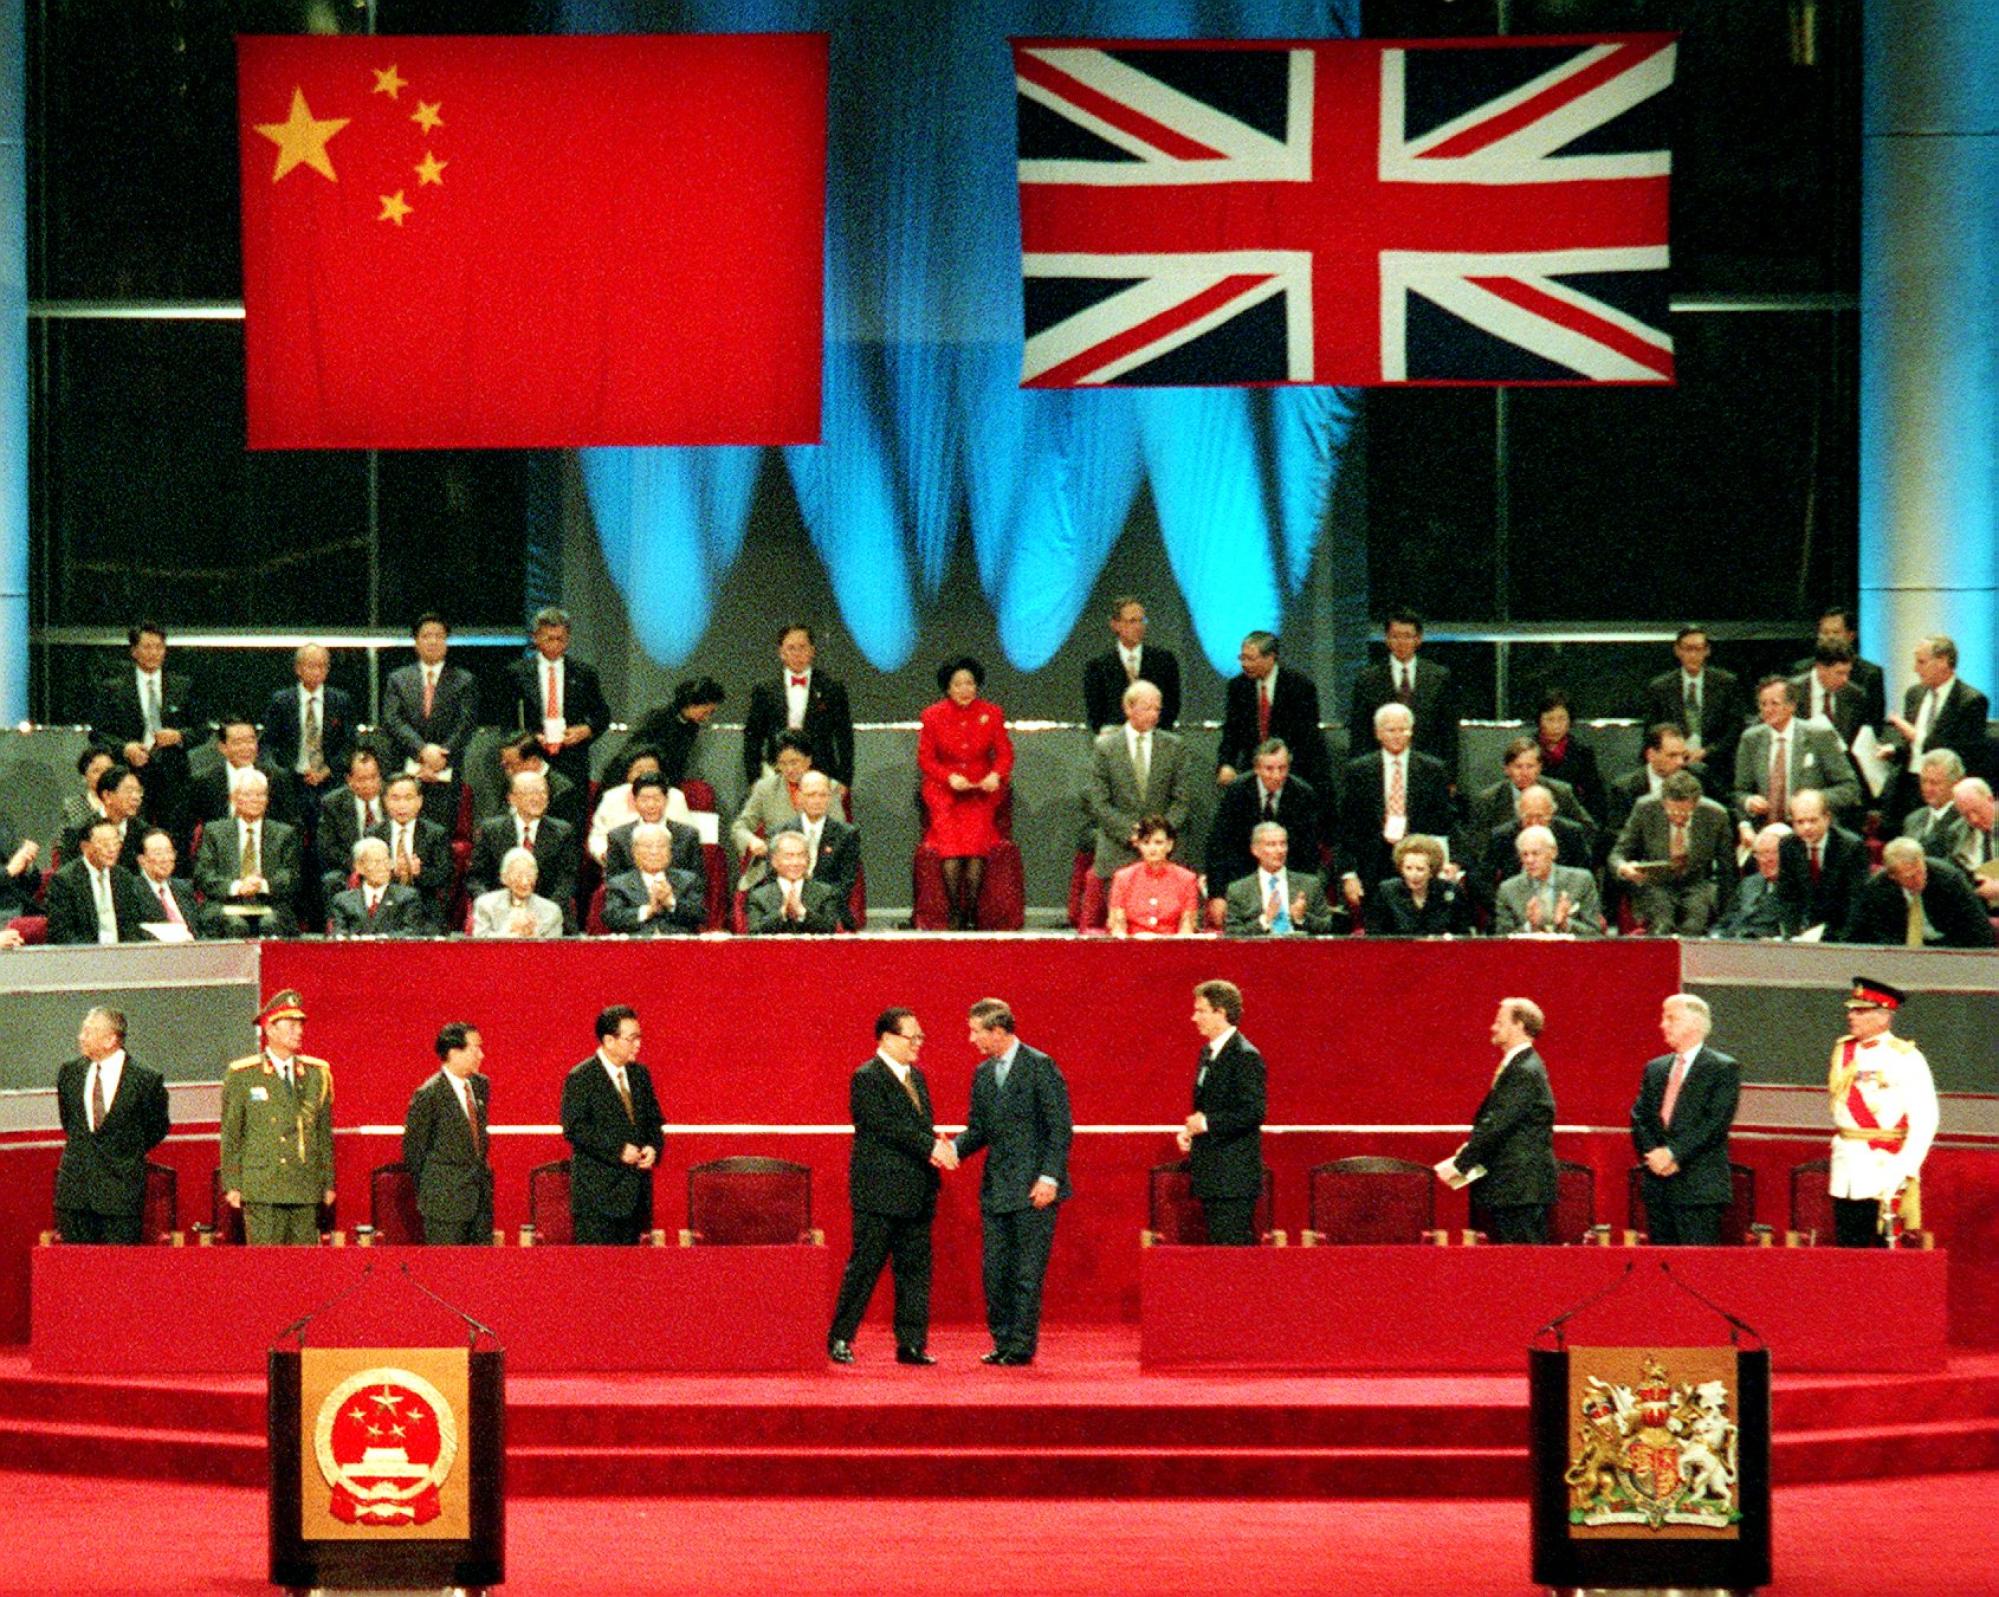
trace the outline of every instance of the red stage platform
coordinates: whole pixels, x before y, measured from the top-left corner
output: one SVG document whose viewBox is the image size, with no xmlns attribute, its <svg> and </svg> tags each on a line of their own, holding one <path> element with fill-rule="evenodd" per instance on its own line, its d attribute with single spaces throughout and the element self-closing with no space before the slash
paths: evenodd
<svg viewBox="0 0 1999 1597">
<path fill-rule="evenodd" d="M 1540 1327 L 1629 1278 L 1629 1287 L 1591 1308 L 1572 1335 L 1598 1344 L 1694 1344 L 1712 1341 L 1721 1320 L 1690 1296 L 1662 1286 L 1657 1270 L 1663 1258 L 1680 1281 L 1746 1322 L 1768 1343 L 1776 1371 L 1939 1371 L 1946 1365 L 1946 1257 L 1942 1252 L 1838 1249 L 1348 1246 L 1311 1248 L 1152 1248 L 1141 1266 L 1141 1363 L 1144 1368 L 1252 1371 L 1514 1371 L 1523 1367 L 1525 1348 Z"/>
</svg>

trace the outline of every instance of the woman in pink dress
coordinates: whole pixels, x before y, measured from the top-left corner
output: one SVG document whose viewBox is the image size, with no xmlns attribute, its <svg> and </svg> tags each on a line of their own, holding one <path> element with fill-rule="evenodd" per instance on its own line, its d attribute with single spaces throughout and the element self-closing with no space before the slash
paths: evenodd
<svg viewBox="0 0 1999 1597">
<path fill-rule="evenodd" d="M 978 661 L 968 656 L 945 662 L 936 675 L 943 697 L 922 713 L 917 754 L 927 826 L 923 841 L 940 855 L 952 929 L 975 930 L 986 859 L 1000 838 L 994 821 L 1014 764 L 1001 708 L 979 696 L 986 674 Z"/>
<path fill-rule="evenodd" d="M 1109 899 L 1109 930 L 1113 937 L 1187 935 L 1194 932 L 1200 908 L 1200 890 L 1196 873 L 1169 860 L 1178 838 L 1175 829 L 1164 815 L 1150 814 L 1140 820 L 1132 835 L 1141 859 L 1117 871 L 1112 880 Z"/>
</svg>

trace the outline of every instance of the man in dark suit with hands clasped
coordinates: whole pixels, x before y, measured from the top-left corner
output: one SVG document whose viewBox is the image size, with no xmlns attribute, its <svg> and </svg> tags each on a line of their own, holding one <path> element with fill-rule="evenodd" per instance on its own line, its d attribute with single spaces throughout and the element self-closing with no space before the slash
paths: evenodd
<svg viewBox="0 0 1999 1597">
<path fill-rule="evenodd" d="M 1713 1018 L 1706 1001 L 1685 992 L 1666 998 L 1662 1006 L 1660 1030 L 1671 1052 L 1648 1061 L 1631 1116 L 1633 1143 L 1644 1166 L 1642 1185 L 1650 1241 L 1656 1245 L 1718 1245 L 1722 1215 L 1733 1196 L 1727 1141 L 1739 1098 L 1740 1070 L 1735 1059 L 1706 1045 Z"/>
<path fill-rule="evenodd" d="M 1266 1111 L 1265 1065 L 1260 1054 L 1239 1031 L 1244 1002 L 1239 988 L 1225 980 L 1209 980 L 1195 988 L 1192 1022 L 1204 1041 L 1193 1090 L 1193 1110 L 1175 1139 L 1188 1158 L 1192 1193 L 1201 1204 L 1211 1245 L 1255 1245 L 1254 1211 L 1262 1189 L 1261 1127 Z"/>
<path fill-rule="evenodd" d="M 571 1203 L 574 1242 L 581 1244 L 637 1244 L 650 1226 L 652 1211 L 652 1173 L 663 1150 L 663 1115 L 646 1067 L 638 1062 L 642 1031 L 635 1011 L 627 1005 L 612 1005 L 596 1017 L 597 1050 L 569 1072 L 562 1094 L 561 1121 L 563 1135 L 572 1146 Z"/>
</svg>

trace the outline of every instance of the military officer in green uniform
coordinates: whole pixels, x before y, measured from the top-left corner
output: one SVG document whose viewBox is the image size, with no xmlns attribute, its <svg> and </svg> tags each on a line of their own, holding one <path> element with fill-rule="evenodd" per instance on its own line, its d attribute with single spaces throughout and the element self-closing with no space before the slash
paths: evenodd
<svg viewBox="0 0 1999 1597">
<path fill-rule="evenodd" d="M 247 1242 L 254 1244 L 317 1244 L 319 1205 L 334 1203 L 331 1070 L 326 1061 L 300 1053 L 305 1019 L 302 996 L 288 988 L 271 997 L 257 1017 L 265 1039 L 259 1052 L 229 1064 L 223 1085 L 221 1107 L 221 1175 L 226 1203 L 243 1210 Z"/>
</svg>

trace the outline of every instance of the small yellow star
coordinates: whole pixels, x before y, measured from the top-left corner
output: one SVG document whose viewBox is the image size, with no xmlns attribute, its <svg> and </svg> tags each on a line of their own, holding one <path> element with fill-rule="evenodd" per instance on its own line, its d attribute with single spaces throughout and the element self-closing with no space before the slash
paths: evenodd
<svg viewBox="0 0 1999 1597">
<path fill-rule="evenodd" d="M 276 144 L 280 150 L 272 181 L 279 181 L 295 167 L 305 164 L 335 182 L 337 177 L 326 149 L 328 141 L 352 119 L 315 119 L 310 112 L 300 87 L 295 87 L 288 119 L 282 123 L 256 124 L 255 130 Z"/>
<path fill-rule="evenodd" d="M 412 115 L 410 119 L 418 123 L 427 134 L 442 125 L 441 102 L 424 102 L 419 99 L 418 108 Z"/>
<path fill-rule="evenodd" d="M 398 190 L 392 195 L 379 196 L 382 207 L 377 219 L 391 221 L 400 228 L 403 224 L 405 217 L 413 212 L 413 207 L 405 202 L 403 190 Z"/>
<path fill-rule="evenodd" d="M 442 186 L 441 172 L 451 162 L 438 160 L 432 152 L 427 151 L 424 160 L 412 169 L 419 175 L 420 185 L 433 185 Z"/>
<path fill-rule="evenodd" d="M 393 64 L 388 69 L 373 69 L 376 82 L 373 92 L 385 94 L 393 100 L 398 99 L 400 87 L 407 86 L 407 81 L 399 76 L 397 66 Z"/>
</svg>

